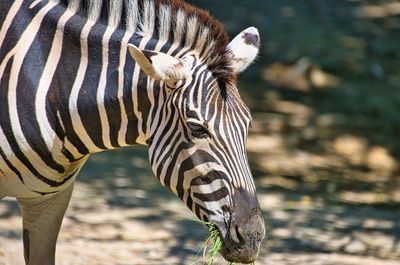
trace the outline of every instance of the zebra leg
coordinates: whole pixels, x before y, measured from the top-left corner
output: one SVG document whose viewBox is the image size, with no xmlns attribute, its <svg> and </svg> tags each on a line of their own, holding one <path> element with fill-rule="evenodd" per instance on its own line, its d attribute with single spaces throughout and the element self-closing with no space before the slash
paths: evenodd
<svg viewBox="0 0 400 265">
<path fill-rule="evenodd" d="M 65 212 L 68 206 L 71 196 L 73 188 L 73 183 L 67 189 L 53 195 L 46 195 L 41 197 L 25 199 L 19 198 L 18 202 L 22 210 L 23 222 L 23 236 L 25 261 L 27 265 L 55 265 L 55 251 L 57 238 Z"/>
</svg>

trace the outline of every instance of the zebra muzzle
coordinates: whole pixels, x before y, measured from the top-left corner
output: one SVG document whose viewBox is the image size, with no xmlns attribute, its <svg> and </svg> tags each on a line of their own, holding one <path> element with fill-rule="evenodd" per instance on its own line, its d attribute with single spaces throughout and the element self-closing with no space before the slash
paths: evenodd
<svg viewBox="0 0 400 265">
<path fill-rule="evenodd" d="M 260 248 L 261 243 L 265 236 L 265 225 L 263 216 L 257 200 L 254 196 L 250 196 L 250 194 L 243 190 L 238 190 L 233 197 L 234 205 L 231 214 L 231 218 L 229 226 L 224 238 L 223 247 L 221 251 L 222 256 L 228 261 L 242 263 L 251 263 L 257 258 Z"/>
</svg>

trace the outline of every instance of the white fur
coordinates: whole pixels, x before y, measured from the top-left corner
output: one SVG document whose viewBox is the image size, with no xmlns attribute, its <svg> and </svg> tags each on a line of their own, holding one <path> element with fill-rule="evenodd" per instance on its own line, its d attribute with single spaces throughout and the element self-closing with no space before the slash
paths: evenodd
<svg viewBox="0 0 400 265">
<path fill-rule="evenodd" d="M 89 1 L 88 8 L 88 19 L 94 21 L 98 21 L 98 18 L 99 20 L 101 14 L 102 6 L 103 1 L 95 0 L 91 0 L 93 1 Z"/>
<path fill-rule="evenodd" d="M 122 13 L 123 5 L 123 1 L 119 0 L 110 0 L 109 5 L 109 14 L 110 12 L 109 21 L 109 26 L 116 28 L 120 23 Z"/>
<path fill-rule="evenodd" d="M 203 49 L 203 47 L 207 44 L 209 37 L 209 29 L 208 27 L 204 27 L 199 30 L 199 36 L 196 43 L 196 49 L 199 50 Z"/>
<path fill-rule="evenodd" d="M 154 1 L 145 1 L 144 4 L 144 8 L 142 18 L 141 30 L 142 32 L 141 34 L 144 36 L 152 36 L 154 32 L 155 22 L 155 10 Z"/>
<path fill-rule="evenodd" d="M 191 47 L 194 41 L 195 41 L 196 35 L 198 29 L 197 24 L 198 26 L 198 22 L 196 17 L 190 17 L 187 21 L 187 30 L 186 35 L 187 33 L 185 44 L 186 47 Z"/>
<path fill-rule="evenodd" d="M 163 5 L 159 8 L 159 38 L 161 42 L 164 42 L 168 40 L 169 35 L 171 28 L 171 11 L 169 6 Z"/>
<path fill-rule="evenodd" d="M 125 3 L 127 12 L 126 21 L 127 31 L 130 32 L 134 32 L 136 29 L 139 23 L 138 0 L 125 0 Z"/>
<path fill-rule="evenodd" d="M 68 3 L 68 9 L 69 9 L 74 13 L 79 9 L 80 5 L 80 0 L 70 0 Z"/>
<path fill-rule="evenodd" d="M 231 52 L 232 56 L 232 63 L 231 65 L 235 73 L 239 73 L 245 70 L 254 60 L 256 58 L 259 51 L 259 48 L 251 44 L 247 44 L 244 39 L 245 34 L 249 34 L 256 35 L 259 39 L 259 34 L 257 28 L 251 27 L 244 30 L 235 37 L 230 43 L 227 49 Z"/>
<path fill-rule="evenodd" d="M 181 42 L 184 33 L 186 21 L 186 16 L 185 12 L 181 9 L 180 8 L 177 12 L 175 21 L 174 32 L 174 38 L 175 42 Z"/>
</svg>

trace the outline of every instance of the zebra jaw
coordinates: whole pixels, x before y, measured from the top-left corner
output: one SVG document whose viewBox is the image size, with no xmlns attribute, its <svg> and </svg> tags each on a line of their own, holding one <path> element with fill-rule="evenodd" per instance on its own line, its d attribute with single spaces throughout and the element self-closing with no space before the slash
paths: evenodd
<svg viewBox="0 0 400 265">
<path fill-rule="evenodd" d="M 186 61 L 169 55 L 161 52 L 157 52 L 145 50 L 140 49 L 134 45 L 128 43 L 128 49 L 132 57 L 135 61 L 140 67 L 147 76 L 157 81 L 165 81 L 170 87 L 174 87 L 177 82 L 181 80 L 187 79 L 190 75 L 190 68 L 186 63 Z"/>
</svg>

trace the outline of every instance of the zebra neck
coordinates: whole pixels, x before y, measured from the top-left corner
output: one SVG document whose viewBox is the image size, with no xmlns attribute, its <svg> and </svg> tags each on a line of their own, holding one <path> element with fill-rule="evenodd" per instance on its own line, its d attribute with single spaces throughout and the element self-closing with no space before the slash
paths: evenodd
<svg viewBox="0 0 400 265">
<path fill-rule="evenodd" d="M 159 83 L 151 80 L 145 75 L 131 57 L 127 48 L 129 42 L 142 49 L 153 51 L 159 51 L 176 56 L 181 56 L 191 50 L 181 47 L 179 43 L 169 43 L 167 38 L 160 40 L 156 37 L 142 32 L 133 32 L 88 20 L 78 16 L 69 20 L 64 26 L 64 42 L 70 58 L 64 59 L 74 61 L 65 65 L 70 68 L 75 62 L 76 66 L 70 76 L 76 76 L 69 98 L 68 107 L 72 122 L 71 135 L 76 134 L 79 140 L 75 141 L 83 153 L 92 153 L 137 144 L 148 144 L 151 130 L 156 114 L 158 104 L 162 104 L 165 94 L 160 92 Z M 80 57 L 79 64 L 75 61 Z"/>
<path fill-rule="evenodd" d="M 87 40 L 87 53 L 82 52 L 74 84 L 72 88 L 68 103 L 68 110 L 76 133 L 85 145 L 90 153 L 136 144 L 146 144 L 151 125 L 149 115 L 154 106 L 154 91 L 158 86 L 148 79 L 136 64 L 127 52 L 126 48 L 128 42 L 141 46 L 142 39 L 121 31 L 111 32 L 108 28 L 99 29 L 93 28 Z M 80 37 L 81 49 L 84 45 L 85 39 Z M 81 82 L 79 86 L 74 85 Z"/>
<path fill-rule="evenodd" d="M 68 16 L 68 12 L 54 14 L 57 31 L 61 36 L 54 36 L 52 46 L 58 46 L 59 53 L 53 54 L 53 58 L 57 61 L 57 68 L 53 79 L 57 81 L 57 86 L 49 89 L 49 95 L 54 94 L 58 101 L 50 102 L 54 120 L 58 121 L 66 138 L 82 155 L 135 144 L 146 144 L 151 125 L 149 114 L 154 108 L 154 91 L 159 88 L 142 73 L 127 51 L 127 44 L 131 43 L 152 50 L 158 50 L 162 48 L 155 39 L 142 37 L 134 33 L 115 28 L 99 23 L 95 23 L 82 17 L 75 15 Z"/>
</svg>

